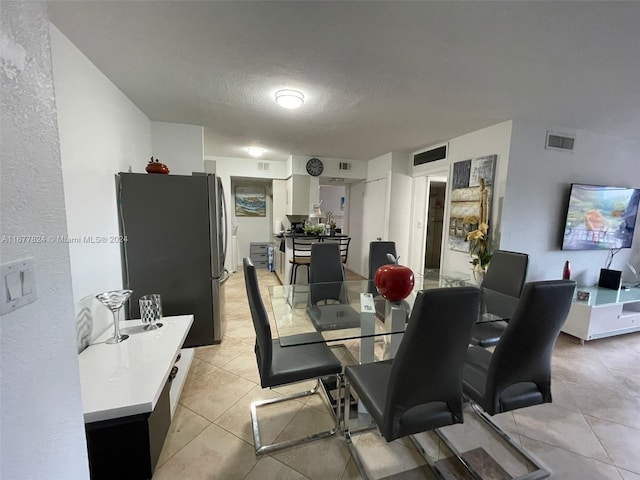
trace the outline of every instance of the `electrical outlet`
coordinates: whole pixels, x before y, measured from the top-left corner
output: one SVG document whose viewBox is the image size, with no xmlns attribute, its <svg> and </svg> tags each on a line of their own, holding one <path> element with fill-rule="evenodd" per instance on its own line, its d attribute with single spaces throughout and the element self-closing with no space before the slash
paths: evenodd
<svg viewBox="0 0 640 480">
<path fill-rule="evenodd" d="M 0 300 L 0 315 L 6 314 L 35 301 L 37 298 L 35 284 L 35 277 L 32 257 L 0 265 L 0 279 L 1 283 Z"/>
</svg>

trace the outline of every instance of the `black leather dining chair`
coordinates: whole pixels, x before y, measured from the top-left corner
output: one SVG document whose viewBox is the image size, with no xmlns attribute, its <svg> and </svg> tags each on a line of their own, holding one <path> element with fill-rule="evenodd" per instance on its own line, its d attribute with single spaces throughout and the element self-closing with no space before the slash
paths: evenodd
<svg viewBox="0 0 640 480">
<path fill-rule="evenodd" d="M 261 444 L 257 412 L 257 408 L 261 406 L 291 400 L 316 393 L 320 386 L 320 378 L 335 375 L 338 389 L 340 389 L 342 366 L 340 362 L 333 354 L 325 343 L 314 343 L 295 346 L 282 347 L 277 339 L 272 338 L 269 320 L 260 292 L 255 267 L 249 258 L 243 258 L 246 291 L 256 335 L 255 351 L 262 388 L 270 388 L 313 379 L 318 379 L 316 386 L 311 390 L 283 397 L 253 402 L 251 406 L 252 425 L 256 454 L 268 453 L 332 435 L 338 430 L 340 409 L 339 403 L 335 415 L 335 424 L 332 429 L 294 440 L 290 440 L 268 445 Z M 320 334 L 302 334 L 309 336 L 317 335 L 319 341 L 323 341 Z"/>
<path fill-rule="evenodd" d="M 490 347 L 497 344 L 518 303 L 527 274 L 528 264 L 528 255 L 523 253 L 498 250 L 494 253 L 481 285 L 482 297 L 482 312 L 494 315 L 500 320 L 484 321 L 477 323 L 473 330 L 470 343 L 482 347 Z"/>
<path fill-rule="evenodd" d="M 462 367 L 467 349 L 472 326 L 476 320 L 480 298 L 480 291 L 474 287 L 460 287 L 425 290 L 418 293 L 406 330 L 394 360 L 345 367 L 345 399 L 354 390 L 387 442 L 403 437 L 449 425 L 463 422 L 462 405 Z M 347 441 L 362 475 L 366 476 L 356 449 L 353 445 L 349 419 L 350 411 L 349 402 L 345 402 L 345 411 L 344 415 Z"/>
<path fill-rule="evenodd" d="M 390 254 L 397 258 L 395 242 L 391 241 L 371 241 L 369 247 L 368 276 L 369 287 L 368 288 L 369 293 L 375 296 L 378 294 L 374 282 L 375 274 L 378 268 L 383 265 L 390 264 L 391 260 L 388 259 L 387 254 Z"/>
<path fill-rule="evenodd" d="M 576 283 L 567 279 L 526 283 L 516 309 L 511 318 L 493 353 L 481 347 L 475 346 L 469 347 L 464 363 L 462 384 L 464 394 L 470 401 L 476 413 L 507 441 L 543 471 L 542 467 L 485 415 L 478 407 L 491 416 L 505 412 L 551 402 L 551 364 L 554 345 L 570 309 Z"/>
<path fill-rule="evenodd" d="M 368 292 L 374 296 L 374 305 L 376 312 L 376 316 L 381 320 L 385 320 L 387 313 L 387 301 L 379 295 L 375 286 L 375 274 L 379 267 L 392 263 L 387 255 L 390 254 L 395 258 L 397 258 L 395 242 L 391 241 L 374 241 L 370 243 L 369 251 L 368 274 Z M 410 307 L 405 300 L 399 303 L 405 310 L 408 319 Z"/>
<path fill-rule="evenodd" d="M 347 328 L 356 328 L 361 325 L 360 314 L 349 305 L 346 288 L 344 282 L 345 278 L 341 260 L 341 253 L 338 243 L 322 242 L 313 245 L 311 249 L 309 296 L 309 306 L 307 313 L 317 331 Z"/>
</svg>

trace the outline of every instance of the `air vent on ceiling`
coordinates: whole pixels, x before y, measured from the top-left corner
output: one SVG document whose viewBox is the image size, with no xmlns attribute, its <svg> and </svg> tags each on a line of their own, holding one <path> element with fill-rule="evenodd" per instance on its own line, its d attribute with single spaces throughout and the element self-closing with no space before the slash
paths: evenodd
<svg viewBox="0 0 640 480">
<path fill-rule="evenodd" d="M 270 166 L 269 162 L 258 162 L 258 170 L 263 171 L 268 171 L 270 170 Z"/>
<path fill-rule="evenodd" d="M 568 134 L 564 133 L 559 133 L 547 131 L 545 147 L 547 149 L 557 150 L 564 151 L 573 151 L 575 143 L 575 135 Z"/>
<path fill-rule="evenodd" d="M 444 145 L 422 152 L 418 154 L 414 155 L 414 160 L 413 165 L 416 166 L 440 160 L 446 159 L 447 155 L 447 145 Z"/>
<path fill-rule="evenodd" d="M 351 170 L 351 163 L 347 162 L 339 162 L 339 170 L 347 171 Z"/>
</svg>

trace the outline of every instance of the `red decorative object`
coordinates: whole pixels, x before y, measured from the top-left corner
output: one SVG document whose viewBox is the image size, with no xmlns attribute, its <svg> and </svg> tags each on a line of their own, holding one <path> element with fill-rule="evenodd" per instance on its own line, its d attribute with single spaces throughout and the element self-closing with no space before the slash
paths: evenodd
<svg viewBox="0 0 640 480">
<path fill-rule="evenodd" d="M 375 285 L 379 294 L 389 301 L 398 302 L 407 297 L 413 289 L 414 285 L 414 275 L 411 269 L 405 266 L 394 263 L 381 266 L 376 272 L 374 280 Z"/>
<path fill-rule="evenodd" d="M 570 265 L 569 261 L 566 261 L 564 266 L 563 273 L 563 280 L 569 280 L 571 275 Z"/>
<path fill-rule="evenodd" d="M 152 157 L 151 158 L 147 165 L 145 169 L 147 173 L 169 174 L 170 170 L 165 164 L 159 162 L 159 160 Z"/>
</svg>

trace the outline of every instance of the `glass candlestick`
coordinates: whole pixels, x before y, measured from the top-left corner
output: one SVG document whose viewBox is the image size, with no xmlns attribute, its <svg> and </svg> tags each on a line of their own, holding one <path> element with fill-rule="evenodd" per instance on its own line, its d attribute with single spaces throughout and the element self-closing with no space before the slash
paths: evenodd
<svg viewBox="0 0 640 480">
<path fill-rule="evenodd" d="M 114 336 L 106 341 L 107 344 L 114 344 L 119 343 L 127 339 L 129 336 L 120 333 L 119 324 L 119 312 L 122 306 L 132 293 L 132 290 L 115 290 L 106 292 L 96 295 L 96 298 L 106 307 L 112 312 L 114 321 Z"/>
</svg>

